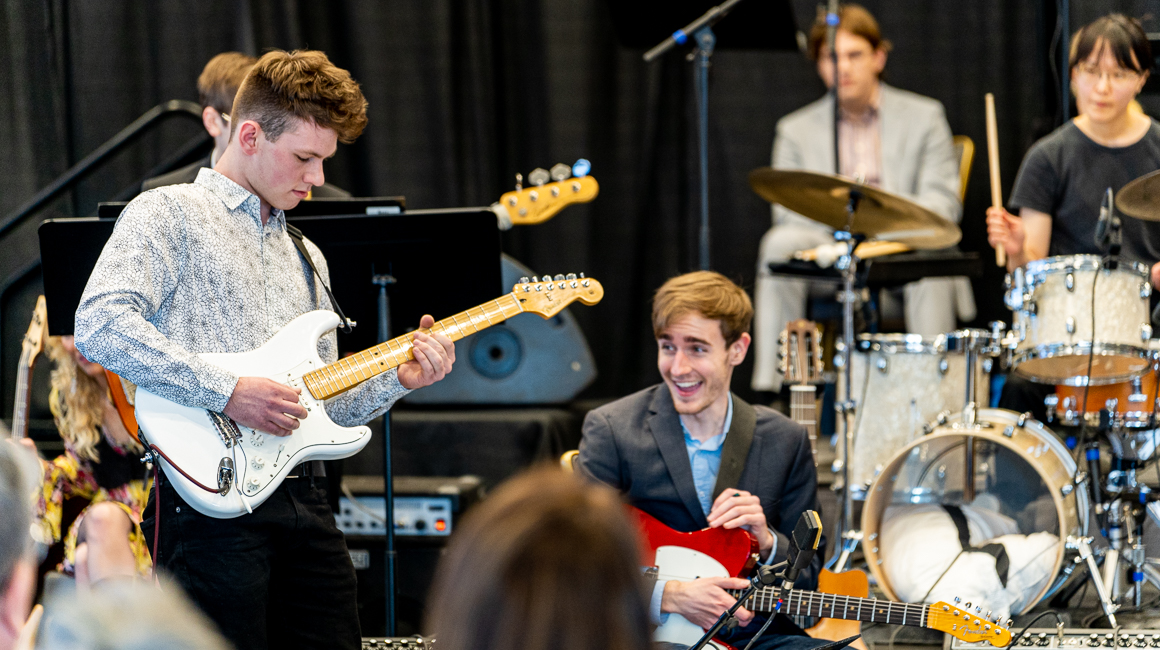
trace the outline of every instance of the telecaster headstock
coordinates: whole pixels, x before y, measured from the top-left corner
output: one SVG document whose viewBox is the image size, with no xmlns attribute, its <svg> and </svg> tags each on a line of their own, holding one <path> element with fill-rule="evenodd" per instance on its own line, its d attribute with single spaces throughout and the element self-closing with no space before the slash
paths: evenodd
<svg viewBox="0 0 1160 650">
<path fill-rule="evenodd" d="M 953 605 L 940 601 L 930 606 L 927 627 L 938 630 L 967 642 L 987 641 L 996 647 L 1005 647 L 1011 643 L 1010 618 L 1005 625 L 1000 625 L 999 616 L 991 620 L 990 612 L 985 616 L 981 615 L 981 607 L 977 606 L 971 612 L 971 602 L 961 605 Z"/>
</svg>

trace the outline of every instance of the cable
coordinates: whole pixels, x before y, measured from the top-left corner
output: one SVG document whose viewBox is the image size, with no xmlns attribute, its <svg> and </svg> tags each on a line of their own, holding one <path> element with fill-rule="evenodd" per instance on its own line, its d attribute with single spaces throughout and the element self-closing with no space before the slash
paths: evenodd
<svg viewBox="0 0 1160 650">
<path fill-rule="evenodd" d="M 359 510 L 373 519 L 378 521 L 386 526 L 387 522 L 384 516 L 378 514 L 361 503 L 353 494 L 348 486 L 343 482 L 339 485 L 343 495 L 347 497 L 353 507 Z"/>
<path fill-rule="evenodd" d="M 1032 627 L 1039 621 L 1045 617 L 1050 615 L 1055 617 L 1058 624 L 1063 625 L 1064 621 L 1060 615 L 1055 610 L 1048 610 L 1041 613 L 1031 620 L 1031 622 L 1024 626 L 1017 634 L 1012 637 L 1012 643 L 1023 637 L 1027 630 Z"/>
<path fill-rule="evenodd" d="M 155 445 L 150 444 L 149 448 L 163 459 L 183 476 L 198 487 L 208 492 L 216 494 L 220 494 L 218 489 L 211 488 L 203 484 L 192 477 L 171 460 L 166 454 Z"/>
</svg>

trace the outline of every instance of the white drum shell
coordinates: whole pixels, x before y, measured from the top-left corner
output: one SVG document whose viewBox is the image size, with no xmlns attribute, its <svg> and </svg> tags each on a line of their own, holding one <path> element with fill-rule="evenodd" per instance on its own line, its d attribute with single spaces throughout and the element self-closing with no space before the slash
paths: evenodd
<svg viewBox="0 0 1160 650">
<path fill-rule="evenodd" d="M 965 404 L 965 354 L 941 352 L 935 340 L 913 335 L 863 335 L 858 350 L 852 356 L 852 390 L 850 394 L 857 405 L 850 459 L 849 479 L 853 495 L 860 499 L 877 473 L 899 449 L 922 435 L 924 426 L 937 418 L 940 413 L 961 411 Z M 976 371 L 976 403 L 988 404 L 989 388 L 981 359 Z M 845 377 L 840 372 L 839 382 Z"/>
<path fill-rule="evenodd" d="M 1101 258 L 1090 254 L 1047 258 L 1028 263 L 1022 270 L 1024 286 L 1011 289 L 1006 302 L 1014 308 L 1012 329 L 1018 341 L 1013 360 L 1015 372 L 1033 381 L 1056 384 L 1084 385 L 1088 372 L 1088 355 L 1094 346 L 1090 381 L 1093 385 L 1124 381 L 1144 371 L 1148 365 L 1148 343 L 1152 333 L 1149 316 L 1149 299 L 1151 288 L 1148 269 L 1137 263 L 1121 262 L 1115 270 L 1101 269 Z M 1093 283 L 1097 299 L 1094 303 L 1095 336 L 1093 338 Z"/>
</svg>

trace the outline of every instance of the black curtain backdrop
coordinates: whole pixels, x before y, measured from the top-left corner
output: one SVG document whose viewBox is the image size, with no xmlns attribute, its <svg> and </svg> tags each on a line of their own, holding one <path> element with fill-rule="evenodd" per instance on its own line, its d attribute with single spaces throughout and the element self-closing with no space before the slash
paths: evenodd
<svg viewBox="0 0 1160 650">
<path fill-rule="evenodd" d="M 370 103 L 368 131 L 355 145 L 343 146 L 327 168 L 327 179 L 360 195 L 404 194 L 412 208 L 488 205 L 511 187 L 515 173 L 587 157 L 602 189 L 595 203 L 569 208 L 544 225 L 514 229 L 503 236 L 504 249 L 540 273 L 585 272 L 605 283 L 606 297 L 598 307 L 573 309 L 594 350 L 600 375 L 589 396 L 620 396 L 658 380 L 649 317 L 650 295 L 666 278 L 694 268 L 697 161 L 691 66 L 678 51 L 651 65 L 641 62 L 642 50 L 619 45 L 613 26 L 624 6 L 615 0 L 175 0 L 78 2 L 66 0 L 21 0 L 0 7 L 0 44 L 7 64 L 0 68 L 0 179 L 0 212 L 7 213 L 146 110 L 168 98 L 196 99 L 195 79 L 208 58 L 227 49 L 259 54 L 270 47 L 322 49 L 360 81 Z M 953 132 L 972 136 L 978 148 L 963 219 L 963 248 L 989 255 L 982 220 L 989 201 L 983 111 L 984 92 L 996 93 L 1005 196 L 1028 146 L 1057 123 L 1058 99 L 1049 49 L 1059 9 L 1055 0 L 943 2 L 865 0 L 895 46 L 886 68 L 889 83 L 942 100 Z M 713 58 L 710 95 L 712 266 L 751 289 L 759 239 L 770 225 L 770 209 L 747 188 L 747 172 L 768 163 L 777 119 L 823 94 L 813 64 L 795 51 L 719 49 Z M 10 412 L 18 346 L 39 285 L 34 222 L 0 239 L 0 307 L 4 414 Z M 37 217 L 88 215 L 199 131 L 193 121 L 174 121 L 127 150 Z M 1000 300 L 1002 273 L 990 266 L 986 277 L 974 283 L 981 313 L 974 325 L 1008 316 Z M 1144 18 L 1152 31 L 1152 2 L 1073 2 L 1071 28 L 1115 8 Z M 672 30 L 696 15 L 668 15 L 666 3 L 652 2 L 651 19 Z M 798 26 L 808 28 L 817 8 L 810 0 L 792 0 Z M 735 373 L 734 388 L 747 396 L 751 365 L 747 362 Z M 456 264 L 437 250 L 431 250 L 431 264 Z"/>
</svg>

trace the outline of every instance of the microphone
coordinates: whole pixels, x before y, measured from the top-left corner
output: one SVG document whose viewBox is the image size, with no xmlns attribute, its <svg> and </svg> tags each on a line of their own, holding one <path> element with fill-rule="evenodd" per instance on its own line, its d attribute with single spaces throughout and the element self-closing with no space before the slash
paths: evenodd
<svg viewBox="0 0 1160 650">
<path fill-rule="evenodd" d="M 835 46 L 837 29 L 839 22 L 839 4 L 838 0 L 829 0 L 826 12 L 825 20 L 826 24 L 826 43 L 832 56 L 835 55 Z"/>
<path fill-rule="evenodd" d="M 1116 261 L 1121 249 L 1122 241 L 1121 228 L 1122 224 L 1120 218 L 1115 214 L 1113 189 L 1108 187 L 1102 201 L 1098 220 L 1095 228 L 1094 239 L 1095 245 L 1101 249 L 1106 249 L 1110 258 L 1107 262 L 1107 267 L 1113 269 L 1117 266 Z"/>
<path fill-rule="evenodd" d="M 811 509 L 803 512 L 790 537 L 790 545 L 787 557 L 787 566 L 784 573 L 783 585 L 790 586 L 795 582 L 800 572 L 809 566 L 813 559 L 821 540 L 822 532 L 822 525 L 819 514 Z"/>
</svg>

